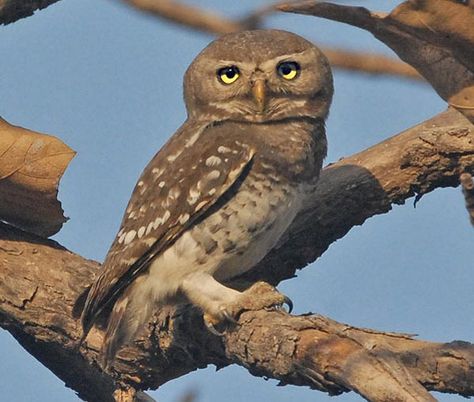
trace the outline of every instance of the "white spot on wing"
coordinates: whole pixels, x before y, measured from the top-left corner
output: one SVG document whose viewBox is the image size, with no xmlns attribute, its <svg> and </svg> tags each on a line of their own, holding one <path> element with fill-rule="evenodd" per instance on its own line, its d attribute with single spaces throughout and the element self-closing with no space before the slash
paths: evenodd
<svg viewBox="0 0 474 402">
<path fill-rule="evenodd" d="M 202 131 L 203 130 L 198 130 L 200 131 L 196 131 L 187 141 L 186 140 L 185 147 L 188 148 L 194 145 L 195 143 L 199 138 Z"/>
<path fill-rule="evenodd" d="M 207 178 L 210 180 L 215 180 L 220 177 L 220 171 L 216 170 L 214 170 L 209 173 L 208 172 Z"/>
<path fill-rule="evenodd" d="M 158 185 L 158 187 L 163 188 L 165 185 L 166 184 L 165 181 L 160 181 Z"/>
<path fill-rule="evenodd" d="M 176 200 L 179 196 L 181 192 L 181 189 L 180 191 L 179 187 L 176 186 L 169 190 L 168 197 L 173 200 Z"/>
<path fill-rule="evenodd" d="M 152 175 L 153 173 L 156 177 L 157 179 L 164 171 L 164 169 L 157 168 L 153 168 L 152 171 Z"/>
<path fill-rule="evenodd" d="M 147 227 L 143 226 L 141 227 L 140 227 L 137 233 L 138 238 L 141 238 L 144 234 L 146 230 L 146 228 Z"/>
<path fill-rule="evenodd" d="M 214 167 L 219 165 L 221 162 L 221 158 L 220 158 L 217 156 L 211 155 L 213 156 L 208 157 L 205 162 L 206 166 L 210 167 Z"/>
<path fill-rule="evenodd" d="M 149 223 L 146 230 L 145 234 L 148 235 L 151 231 L 153 229 L 154 221 L 153 221 Z"/>
<path fill-rule="evenodd" d="M 199 198 L 201 193 L 197 189 L 197 188 L 193 186 L 190 190 L 187 198 L 187 202 L 191 205 L 195 204 Z"/>
<path fill-rule="evenodd" d="M 136 235 L 136 231 L 134 230 L 130 230 L 125 236 L 124 240 L 124 244 L 126 245 L 132 242 L 134 239 Z"/>
<path fill-rule="evenodd" d="M 179 223 L 182 225 L 184 224 L 189 220 L 190 216 L 188 213 L 186 213 L 181 215 L 180 215 L 178 219 Z"/>
<path fill-rule="evenodd" d="M 169 155 L 167 158 L 167 161 L 172 162 L 173 162 L 181 155 L 182 151 L 183 150 L 179 150 L 176 154 Z"/>
<path fill-rule="evenodd" d="M 219 146 L 217 150 L 219 154 L 220 153 L 226 153 L 231 152 L 231 149 L 227 147 L 223 146 Z"/>
<path fill-rule="evenodd" d="M 119 238 L 118 242 L 120 243 L 118 244 L 122 244 L 125 238 L 126 234 L 126 232 L 124 233 L 122 233 Z"/>
<path fill-rule="evenodd" d="M 170 215 L 171 215 L 169 210 L 167 210 L 164 214 L 162 220 L 163 218 L 163 223 L 164 223 L 169 219 Z"/>
<path fill-rule="evenodd" d="M 207 201 L 203 201 L 201 202 L 197 205 L 195 210 L 197 211 L 199 210 L 209 202 Z"/>
</svg>

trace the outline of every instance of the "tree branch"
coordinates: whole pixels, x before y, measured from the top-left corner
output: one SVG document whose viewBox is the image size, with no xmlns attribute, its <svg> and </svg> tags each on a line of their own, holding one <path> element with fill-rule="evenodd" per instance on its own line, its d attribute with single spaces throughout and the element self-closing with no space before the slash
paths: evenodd
<svg viewBox="0 0 474 402">
<path fill-rule="evenodd" d="M 220 35 L 232 32 L 260 28 L 263 18 L 277 11 L 276 6 L 268 6 L 257 10 L 238 20 L 232 20 L 216 13 L 192 6 L 169 0 L 122 0 L 137 9 L 157 17 L 186 27 L 216 35 Z M 423 80 L 419 73 L 411 66 L 396 59 L 375 54 L 338 49 L 321 47 L 333 67 L 341 69 L 379 75 L 383 74 L 396 75 L 405 78 Z"/>
<path fill-rule="evenodd" d="M 162 310 L 134 348 L 124 348 L 110 374 L 103 373 L 96 361 L 103 333 L 95 328 L 79 353 L 76 345 L 80 336 L 79 307 L 85 291 L 99 269 L 99 264 L 71 253 L 56 243 L 0 224 L 0 290 L 0 325 L 7 330 L 35 357 L 49 368 L 82 398 L 91 401 L 112 401 L 117 384 L 128 384 L 137 389 L 155 388 L 169 380 L 210 364 L 221 366 L 236 363 L 248 368 L 251 373 L 276 378 L 285 383 L 308 386 L 334 394 L 352 390 L 371 400 L 386 400 L 386 392 L 397 392 L 398 400 L 411 401 L 432 400 L 426 389 L 474 396 L 474 346 L 467 343 L 439 344 L 415 340 L 407 336 L 354 328 L 317 315 L 294 317 L 280 311 L 247 311 L 239 318 L 240 326 L 228 331 L 223 339 L 214 336 L 204 328 L 201 317 L 189 308 L 174 312 Z M 240 278 L 240 282 L 262 278 L 273 283 L 292 276 L 294 272 L 322 254 L 331 243 L 371 216 L 389 211 L 391 203 L 401 203 L 415 194 L 421 195 L 438 187 L 458 185 L 461 172 L 474 172 L 474 127 L 460 112 L 449 110 L 420 125 L 349 158 L 344 159 L 326 168 L 311 204 L 297 217 L 280 247 L 275 250 L 247 277 Z"/>
<path fill-rule="evenodd" d="M 217 35 L 249 29 L 255 29 L 261 27 L 263 18 L 272 13 L 278 12 L 274 6 L 268 6 L 257 10 L 238 20 L 232 20 L 216 13 L 197 7 L 170 0 L 122 0 L 131 6 L 141 11 L 171 22 L 193 29 Z M 409 65 L 396 59 L 375 54 L 339 49 L 321 47 L 334 68 L 376 75 L 393 75 L 410 79 L 423 80 L 420 74 Z M 59 0 L 40 0 L 26 2 L 19 0 L 0 0 L 0 24 L 8 24 L 32 15 L 37 10 L 45 8 Z"/>
</svg>

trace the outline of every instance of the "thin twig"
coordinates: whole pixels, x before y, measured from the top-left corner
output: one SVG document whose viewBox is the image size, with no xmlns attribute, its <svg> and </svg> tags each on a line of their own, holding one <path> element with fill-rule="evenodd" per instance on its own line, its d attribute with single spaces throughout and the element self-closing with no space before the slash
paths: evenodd
<svg viewBox="0 0 474 402">
<path fill-rule="evenodd" d="M 137 9 L 155 16 L 183 26 L 213 34 L 223 34 L 242 30 L 247 28 L 242 23 L 233 21 L 219 14 L 197 7 L 180 3 L 175 1 L 165 0 L 123 0 L 127 3 Z"/>
<path fill-rule="evenodd" d="M 323 47 L 322 50 L 329 60 L 332 66 L 339 69 L 354 71 L 375 75 L 392 75 L 424 81 L 424 79 L 414 68 L 407 64 L 399 61 L 393 58 L 371 53 L 366 53 L 340 49 L 328 48 Z"/>
<path fill-rule="evenodd" d="M 165 0 L 122 0 L 128 4 L 142 11 L 183 26 L 211 34 L 218 35 L 249 29 L 261 28 L 263 19 L 274 12 L 278 12 L 277 5 L 265 6 L 250 13 L 246 16 L 237 20 L 231 20 L 217 13 L 193 6 L 183 4 L 175 1 Z M 415 69 L 407 64 L 396 59 L 376 54 L 367 53 L 322 47 L 322 49 L 328 58 L 333 67 L 341 69 L 379 75 L 383 74 L 392 75 L 412 79 L 423 80 Z"/>
</svg>

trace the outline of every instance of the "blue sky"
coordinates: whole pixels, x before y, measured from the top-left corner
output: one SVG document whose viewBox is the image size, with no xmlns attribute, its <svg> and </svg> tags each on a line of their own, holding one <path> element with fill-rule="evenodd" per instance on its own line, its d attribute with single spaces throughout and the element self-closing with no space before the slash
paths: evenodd
<svg viewBox="0 0 474 402">
<path fill-rule="evenodd" d="M 78 152 L 62 180 L 59 197 L 70 220 L 55 238 L 68 248 L 88 258 L 102 261 L 116 232 L 125 206 L 138 176 L 148 161 L 185 118 L 182 96 L 182 74 L 194 57 L 213 37 L 182 28 L 134 11 L 117 1 L 63 0 L 29 18 L 0 29 L 0 115 L 13 124 L 56 135 Z M 372 218 L 332 245 L 322 258 L 299 273 L 298 277 L 281 284 L 280 289 L 294 300 L 296 313 L 313 311 L 350 324 L 384 330 L 417 333 L 421 338 L 439 341 L 461 340 L 473 341 L 472 272 L 473 230 L 470 226 L 459 189 L 441 189 L 422 198 L 415 210 L 412 200 L 386 214 Z M 335 71 L 335 97 L 328 124 L 329 152 L 327 163 L 370 146 L 443 110 L 445 105 L 428 85 L 389 77 L 382 78 Z M 175 402 L 186 390 L 196 390 L 201 402 L 223 401 L 234 402 L 258 400 L 286 401 L 292 397 L 304 401 L 330 399 L 325 394 L 298 387 L 276 387 L 276 381 L 254 378 L 240 367 L 231 367 L 218 371 L 210 367 L 169 383 L 151 394 L 162 402 Z M 73 402 L 79 400 L 62 382 L 23 350 L 9 334 L 0 330 L 0 401 Z M 310 17 L 281 14 L 269 18 L 265 26 L 285 29 L 301 34 L 316 43 L 391 54 L 390 50 L 366 33 L 351 27 Z M 198 3 L 235 18 L 265 1 L 222 2 L 207 0 Z M 363 1 L 365 7 L 389 10 L 397 1 Z M 347 394 L 331 401 L 359 401 L 358 395 Z M 450 401 L 460 398 L 437 394 L 441 401 Z"/>
</svg>

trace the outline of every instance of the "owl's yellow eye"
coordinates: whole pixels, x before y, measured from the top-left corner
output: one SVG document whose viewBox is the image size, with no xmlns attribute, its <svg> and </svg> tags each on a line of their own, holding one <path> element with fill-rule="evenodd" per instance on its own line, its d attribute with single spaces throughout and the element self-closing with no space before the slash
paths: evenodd
<svg viewBox="0 0 474 402">
<path fill-rule="evenodd" d="M 278 74 L 282 77 L 287 80 L 292 80 L 297 77 L 300 71 L 300 67 L 298 63 L 290 61 L 286 61 L 279 64 L 278 63 L 277 70 Z"/>
<path fill-rule="evenodd" d="M 229 66 L 220 69 L 217 71 L 217 75 L 220 81 L 225 84 L 228 85 L 233 83 L 239 78 L 240 74 L 239 69 L 235 66 Z"/>
</svg>

